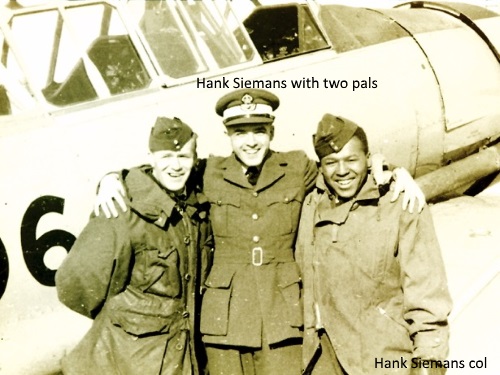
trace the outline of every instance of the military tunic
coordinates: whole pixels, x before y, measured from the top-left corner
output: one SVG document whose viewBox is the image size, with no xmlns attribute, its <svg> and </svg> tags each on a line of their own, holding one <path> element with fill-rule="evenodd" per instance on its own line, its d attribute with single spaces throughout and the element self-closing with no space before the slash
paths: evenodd
<svg viewBox="0 0 500 375">
<path fill-rule="evenodd" d="M 308 363 L 318 345 L 317 329 L 323 328 L 331 341 L 339 361 L 348 374 L 408 373 L 409 369 L 387 368 L 376 370 L 375 359 L 394 360 L 406 359 L 409 368 L 413 357 L 442 360 L 446 358 L 448 347 L 448 330 L 447 319 L 451 306 L 445 272 L 431 217 L 427 207 L 420 213 L 411 214 L 402 210 L 400 201 L 391 204 L 387 190 L 379 190 L 370 176 L 355 198 L 338 206 L 329 194 L 322 177 L 318 178 L 317 189 L 305 198 L 298 241 L 297 260 L 303 270 L 306 338 L 304 344 L 304 362 Z"/>
<path fill-rule="evenodd" d="M 243 169 L 234 154 L 227 158 L 215 157 L 208 159 L 204 177 L 204 192 L 210 202 L 210 211 L 215 243 L 214 262 L 206 283 L 207 289 L 203 298 L 201 318 L 201 329 L 204 343 L 222 345 L 260 348 L 263 342 L 274 344 L 293 338 L 300 338 L 303 323 L 300 293 L 300 276 L 298 267 L 294 260 L 294 246 L 301 207 L 306 191 L 313 186 L 317 170 L 315 163 L 309 160 L 303 152 L 293 151 L 284 153 L 272 152 L 266 160 L 256 185 L 252 186 L 245 177 Z"/>
<path fill-rule="evenodd" d="M 56 284 L 60 300 L 73 310 L 94 320 L 92 327 L 75 349 L 63 361 L 63 371 L 68 374 L 197 374 L 198 370 L 195 355 L 194 336 L 198 278 L 201 272 L 199 250 L 209 239 L 207 215 L 209 206 L 193 193 L 184 202 L 184 207 L 180 207 L 150 176 L 150 167 L 132 168 L 124 181 L 130 201 L 129 211 L 112 220 L 100 217 L 92 217 L 56 274 Z"/>
</svg>

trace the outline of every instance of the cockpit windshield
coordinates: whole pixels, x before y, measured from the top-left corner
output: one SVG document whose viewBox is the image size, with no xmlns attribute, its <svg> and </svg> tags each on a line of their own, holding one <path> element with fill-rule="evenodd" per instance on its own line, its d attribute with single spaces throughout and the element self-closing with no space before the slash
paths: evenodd
<svg viewBox="0 0 500 375">
<path fill-rule="evenodd" d="M 160 0 L 111 2 L 113 1 L 93 1 L 50 2 L 46 5 L 24 6 L 10 4 L 0 18 L 0 43 L 2 47 L 0 70 L 0 115 L 10 115 L 26 104 L 26 97 L 54 108 L 67 106 L 115 96 L 151 87 L 156 81 L 156 86 L 178 84 L 195 80 L 195 76 L 201 74 L 215 75 L 234 69 L 239 65 L 258 58 L 256 51 L 243 26 L 234 14 L 230 3 L 224 0 L 204 1 L 172 1 Z"/>
<path fill-rule="evenodd" d="M 230 6 L 230 2 L 224 0 L 208 1 L 175 1 L 157 0 L 141 2 L 131 0 L 126 4 L 132 9 L 130 13 L 137 16 L 136 20 L 162 71 L 165 75 L 175 78 L 179 78 L 212 70 L 217 70 L 240 64 L 251 60 L 253 56 L 253 50 Z"/>
</svg>

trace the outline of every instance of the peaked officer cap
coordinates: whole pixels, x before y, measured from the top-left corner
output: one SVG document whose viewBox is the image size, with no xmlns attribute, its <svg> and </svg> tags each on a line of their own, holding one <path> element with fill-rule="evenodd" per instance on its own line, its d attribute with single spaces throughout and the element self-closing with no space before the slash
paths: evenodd
<svg viewBox="0 0 500 375">
<path fill-rule="evenodd" d="M 163 150 L 178 151 L 192 138 L 194 134 L 191 128 L 181 120 L 175 117 L 173 119 L 165 117 L 157 117 L 156 121 L 151 131 L 149 142 L 149 148 L 151 152 Z"/>
<path fill-rule="evenodd" d="M 359 126 L 353 122 L 345 118 L 339 116 L 335 116 L 331 114 L 325 114 L 320 122 L 319 122 L 316 134 L 313 137 L 315 151 L 320 159 L 330 154 L 339 152 L 353 136 Z"/>
<path fill-rule="evenodd" d="M 272 123 L 274 119 L 273 111 L 277 109 L 279 105 L 279 98 L 271 92 L 261 89 L 240 89 L 231 92 L 220 98 L 216 104 L 216 113 L 223 118 L 223 122 L 225 126 L 232 126 L 242 124 L 249 124 Z"/>
</svg>

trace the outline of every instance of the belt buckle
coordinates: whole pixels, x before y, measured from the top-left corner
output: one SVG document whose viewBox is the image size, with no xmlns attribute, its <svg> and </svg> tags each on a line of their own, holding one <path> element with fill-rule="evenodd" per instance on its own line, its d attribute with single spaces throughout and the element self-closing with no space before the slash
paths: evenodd
<svg viewBox="0 0 500 375">
<path fill-rule="evenodd" d="M 263 251 L 262 247 L 254 247 L 252 250 L 252 264 L 255 266 L 261 266 L 263 263 Z"/>
</svg>

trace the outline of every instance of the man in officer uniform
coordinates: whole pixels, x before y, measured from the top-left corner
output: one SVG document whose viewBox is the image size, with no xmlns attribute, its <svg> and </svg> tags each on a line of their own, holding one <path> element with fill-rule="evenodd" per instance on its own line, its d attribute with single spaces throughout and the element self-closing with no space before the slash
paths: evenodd
<svg viewBox="0 0 500 375">
<path fill-rule="evenodd" d="M 210 374 L 300 374 L 302 314 L 300 300 L 300 274 L 293 255 L 294 244 L 301 206 L 305 194 L 313 185 L 317 172 L 316 165 L 302 151 L 276 152 L 270 150 L 270 143 L 273 138 L 273 112 L 279 105 L 279 98 L 267 91 L 243 89 L 226 94 L 216 103 L 216 112 L 222 116 L 234 153 L 228 157 L 213 157 L 208 159 L 204 177 L 204 191 L 211 204 L 211 219 L 215 241 L 214 263 L 206 283 L 207 287 L 202 303 L 201 330 L 208 354 Z"/>
</svg>

